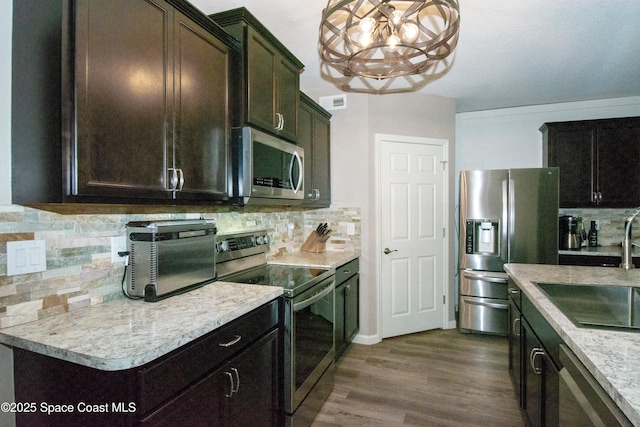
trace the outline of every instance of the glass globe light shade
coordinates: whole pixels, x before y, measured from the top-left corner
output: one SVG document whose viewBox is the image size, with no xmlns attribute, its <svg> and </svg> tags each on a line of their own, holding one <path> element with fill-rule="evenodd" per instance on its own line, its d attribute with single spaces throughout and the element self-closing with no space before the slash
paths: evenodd
<svg viewBox="0 0 640 427">
<path fill-rule="evenodd" d="M 403 24 L 400 31 L 400 35 L 403 40 L 408 42 L 412 42 L 416 40 L 419 34 L 419 29 L 417 25 L 411 22 L 406 22 L 408 23 Z"/>
</svg>

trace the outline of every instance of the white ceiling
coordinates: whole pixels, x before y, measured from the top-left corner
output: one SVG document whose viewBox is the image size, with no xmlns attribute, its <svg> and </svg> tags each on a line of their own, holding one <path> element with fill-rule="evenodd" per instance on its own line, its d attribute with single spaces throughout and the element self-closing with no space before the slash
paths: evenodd
<svg viewBox="0 0 640 427">
<path fill-rule="evenodd" d="M 418 91 L 456 99 L 456 111 L 463 112 L 542 104 L 635 96 L 640 96 L 640 0 L 460 0 L 461 27 L 458 45 L 448 64 L 435 70 L 435 75 L 398 79 L 387 89 L 404 91 L 410 83 Z M 342 78 L 321 67 L 318 51 L 318 31 L 322 11 L 328 0 L 190 0 L 194 5 L 207 14 L 243 6 L 259 19 L 306 67 L 301 79 L 301 90 L 336 94 L 344 90 L 360 91 L 366 88 L 364 81 L 378 91 L 377 81 Z"/>
</svg>

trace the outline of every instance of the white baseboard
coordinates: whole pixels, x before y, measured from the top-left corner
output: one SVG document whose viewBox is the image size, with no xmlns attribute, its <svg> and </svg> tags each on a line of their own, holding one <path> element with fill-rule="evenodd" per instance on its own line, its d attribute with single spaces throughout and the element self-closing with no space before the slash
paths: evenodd
<svg viewBox="0 0 640 427">
<path fill-rule="evenodd" d="M 454 320 L 450 321 L 445 325 L 444 329 L 456 329 L 457 327 L 457 322 Z"/>
<path fill-rule="evenodd" d="M 381 341 L 380 337 L 376 334 L 377 335 L 367 335 L 357 334 L 354 338 L 352 342 L 357 344 L 372 345 L 381 342 Z"/>
</svg>

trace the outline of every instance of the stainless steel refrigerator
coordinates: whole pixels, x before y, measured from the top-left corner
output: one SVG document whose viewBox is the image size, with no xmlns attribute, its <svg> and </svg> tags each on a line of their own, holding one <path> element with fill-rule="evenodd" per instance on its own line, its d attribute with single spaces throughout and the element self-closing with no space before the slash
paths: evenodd
<svg viewBox="0 0 640 427">
<path fill-rule="evenodd" d="M 458 324 L 460 331 L 506 335 L 508 326 L 507 305 L 507 276 L 503 269 L 504 263 L 558 264 L 558 211 L 559 173 L 558 168 L 532 168 L 527 169 L 485 170 L 462 171 L 460 175 L 459 307 Z"/>
</svg>

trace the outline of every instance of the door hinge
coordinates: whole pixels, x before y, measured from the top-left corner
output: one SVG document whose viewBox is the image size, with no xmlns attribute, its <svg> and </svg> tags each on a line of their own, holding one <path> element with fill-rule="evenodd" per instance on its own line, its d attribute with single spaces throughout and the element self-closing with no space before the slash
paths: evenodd
<svg viewBox="0 0 640 427">
<path fill-rule="evenodd" d="M 449 161 L 440 161 L 440 162 L 442 165 L 442 170 L 445 171 L 446 171 L 446 166 L 448 162 Z"/>
<path fill-rule="evenodd" d="M 443 305 L 446 305 L 446 297 L 447 296 L 443 295 Z"/>
<path fill-rule="evenodd" d="M 442 232 L 442 237 L 445 238 L 446 238 L 446 229 L 447 228 L 443 227 Z"/>
</svg>

